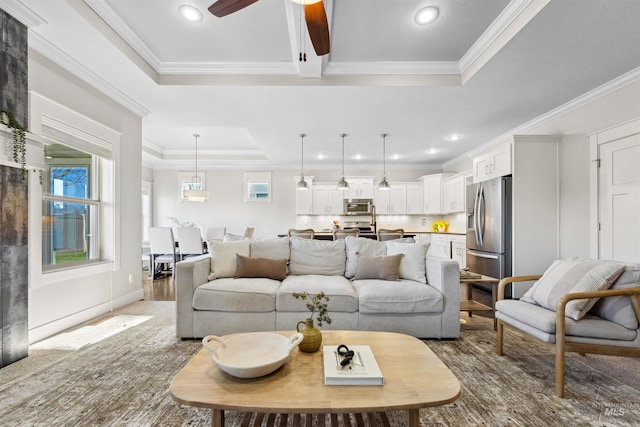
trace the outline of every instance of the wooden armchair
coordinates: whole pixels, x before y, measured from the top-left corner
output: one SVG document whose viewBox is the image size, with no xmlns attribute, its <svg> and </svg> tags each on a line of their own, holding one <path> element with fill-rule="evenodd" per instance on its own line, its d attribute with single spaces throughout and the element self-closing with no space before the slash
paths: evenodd
<svg viewBox="0 0 640 427">
<path fill-rule="evenodd" d="M 617 356 L 640 357 L 640 325 L 635 332 L 635 340 L 616 340 L 609 337 L 580 336 L 575 334 L 568 334 L 566 330 L 574 328 L 581 320 L 573 320 L 565 316 L 565 310 L 567 303 L 574 300 L 592 298 L 609 298 L 623 296 L 628 296 L 636 318 L 640 320 L 640 282 L 630 284 L 632 288 L 613 289 L 585 292 L 568 293 L 561 297 L 557 303 L 555 313 L 549 314 L 543 319 L 548 321 L 554 318 L 555 328 L 554 333 L 549 333 L 534 326 L 541 318 L 532 319 L 534 311 L 520 310 L 521 317 L 513 316 L 514 310 L 509 310 L 505 304 L 514 303 L 533 305 L 515 300 L 505 300 L 504 295 L 505 288 L 509 283 L 538 280 L 542 275 L 510 277 L 501 280 L 498 286 L 496 309 L 497 328 L 496 347 L 496 353 L 502 357 L 504 345 L 504 325 L 528 334 L 545 343 L 555 346 L 555 389 L 557 397 L 564 398 L 565 372 L 565 352 L 576 352 L 584 355 L 588 353 Z M 614 322 L 591 315 L 587 318 L 611 323 L 611 328 L 624 328 Z M 544 311 L 551 311 L 535 305 L 538 315 Z M 601 323 L 601 327 L 607 323 Z"/>
</svg>

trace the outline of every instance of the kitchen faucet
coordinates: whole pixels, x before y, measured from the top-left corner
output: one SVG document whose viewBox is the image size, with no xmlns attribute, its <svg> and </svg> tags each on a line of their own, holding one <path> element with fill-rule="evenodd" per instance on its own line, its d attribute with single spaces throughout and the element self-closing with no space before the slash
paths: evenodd
<svg viewBox="0 0 640 427">
<path fill-rule="evenodd" d="M 371 207 L 371 226 L 373 227 L 373 231 L 377 236 L 377 229 L 376 212 L 375 205 L 372 204 Z"/>
</svg>

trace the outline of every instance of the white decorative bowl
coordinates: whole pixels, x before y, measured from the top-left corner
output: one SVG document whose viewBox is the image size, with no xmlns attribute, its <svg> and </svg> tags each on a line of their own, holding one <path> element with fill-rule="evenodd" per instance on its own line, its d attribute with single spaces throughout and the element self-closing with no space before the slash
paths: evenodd
<svg viewBox="0 0 640 427">
<path fill-rule="evenodd" d="M 214 361 L 220 369 L 231 375 L 241 378 L 254 378 L 266 375 L 274 371 L 284 364 L 293 349 L 302 341 L 303 337 L 302 333 L 296 333 L 289 338 L 271 332 L 252 332 L 239 334 L 226 339 L 211 335 L 204 337 L 202 341 L 203 345 L 211 354 Z M 219 344 L 214 348 L 209 342 L 215 341 Z"/>
</svg>

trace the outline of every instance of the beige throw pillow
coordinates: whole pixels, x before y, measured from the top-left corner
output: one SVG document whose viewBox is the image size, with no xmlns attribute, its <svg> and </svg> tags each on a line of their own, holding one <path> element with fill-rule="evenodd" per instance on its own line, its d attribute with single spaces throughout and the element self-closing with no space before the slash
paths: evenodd
<svg viewBox="0 0 640 427">
<path fill-rule="evenodd" d="M 236 258 L 237 254 L 248 256 L 250 255 L 250 242 L 247 238 L 246 240 L 225 242 L 215 242 L 210 250 L 211 262 L 211 271 L 208 278 L 210 281 L 218 278 L 230 278 L 235 276 L 237 263 Z"/>
<path fill-rule="evenodd" d="M 400 265 L 403 254 L 397 254 L 390 256 L 360 256 L 359 259 L 356 272 L 352 280 L 377 279 L 393 281 L 398 281 L 400 278 Z"/>
<path fill-rule="evenodd" d="M 274 259 L 249 257 L 237 254 L 239 255 L 236 255 L 237 263 L 235 278 L 266 278 L 283 281 L 287 274 L 287 259 L 282 259 L 278 260 Z"/>
<path fill-rule="evenodd" d="M 537 304 L 550 310 L 556 311 L 556 305 L 560 298 L 568 293 L 585 292 L 605 289 L 609 288 L 624 269 L 624 264 L 618 262 L 586 259 L 571 259 L 567 260 L 557 260 L 546 270 L 541 278 L 522 296 L 521 301 Z M 597 299 L 587 299 L 573 300 L 566 304 L 565 316 L 577 320 L 581 319 L 597 301 Z"/>
</svg>

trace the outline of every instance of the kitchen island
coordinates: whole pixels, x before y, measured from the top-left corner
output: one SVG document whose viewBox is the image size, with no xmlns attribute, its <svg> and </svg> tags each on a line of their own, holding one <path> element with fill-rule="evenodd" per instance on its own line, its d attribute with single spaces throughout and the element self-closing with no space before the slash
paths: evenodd
<svg viewBox="0 0 640 427">
<path fill-rule="evenodd" d="M 319 240 L 332 240 L 333 236 L 331 232 L 327 231 L 319 231 L 314 233 L 314 239 Z M 361 237 L 373 239 L 377 239 L 377 235 L 372 232 L 359 233 L 359 237 Z M 403 237 L 414 237 L 415 239 L 416 233 L 405 233 Z M 278 237 L 286 237 L 288 234 L 278 234 Z"/>
</svg>

